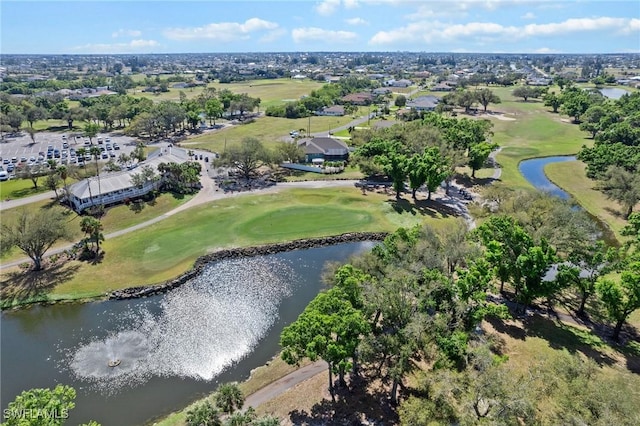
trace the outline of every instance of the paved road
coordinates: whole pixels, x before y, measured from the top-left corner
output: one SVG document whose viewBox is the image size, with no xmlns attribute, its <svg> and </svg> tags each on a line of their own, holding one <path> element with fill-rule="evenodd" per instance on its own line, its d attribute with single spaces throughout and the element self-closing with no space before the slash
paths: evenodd
<svg viewBox="0 0 640 426">
<path fill-rule="evenodd" d="M 252 407 L 256 408 L 260 405 L 280 395 L 296 385 L 321 373 L 326 373 L 327 369 L 327 364 L 323 361 L 319 361 L 301 368 L 260 389 L 247 397 L 245 401 L 245 407 Z"/>
</svg>

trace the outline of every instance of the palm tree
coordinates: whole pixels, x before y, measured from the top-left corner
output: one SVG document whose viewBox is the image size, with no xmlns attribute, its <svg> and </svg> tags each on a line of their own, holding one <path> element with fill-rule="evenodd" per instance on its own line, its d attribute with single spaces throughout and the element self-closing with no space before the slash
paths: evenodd
<svg viewBox="0 0 640 426">
<path fill-rule="evenodd" d="M 98 160 L 101 154 L 101 150 L 97 147 L 96 146 L 92 146 L 89 151 L 89 152 L 93 157 L 95 162 L 96 170 L 98 181 L 99 196 L 100 200 L 100 204 L 102 204 L 101 191 L 100 175 L 99 171 Z"/>
<path fill-rule="evenodd" d="M 84 168 L 85 165 L 85 156 L 86 156 L 88 152 L 86 148 L 82 147 L 81 147 L 76 150 L 76 152 L 78 157 L 81 161 Z"/>
<path fill-rule="evenodd" d="M 80 225 L 81 231 L 88 235 L 87 239 L 93 243 L 96 247 L 94 256 L 96 257 L 99 255 L 100 249 L 99 247 L 100 241 L 104 241 L 104 235 L 102 234 L 103 226 L 99 219 L 95 218 L 91 216 L 86 216 L 82 218 Z"/>
<path fill-rule="evenodd" d="M 57 166 L 56 172 L 60 178 L 63 182 L 64 189 L 67 203 L 71 206 L 71 201 L 69 195 L 67 183 L 68 174 L 68 170 L 66 166 L 62 165 L 58 167 Z"/>
<path fill-rule="evenodd" d="M 214 397 L 216 405 L 224 412 L 231 414 L 237 409 L 241 409 L 244 404 L 244 396 L 236 383 L 226 383 L 219 386 Z"/>
</svg>

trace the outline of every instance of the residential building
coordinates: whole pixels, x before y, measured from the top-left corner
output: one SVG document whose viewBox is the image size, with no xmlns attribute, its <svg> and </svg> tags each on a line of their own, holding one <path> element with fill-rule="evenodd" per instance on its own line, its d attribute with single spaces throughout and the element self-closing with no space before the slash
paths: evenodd
<svg viewBox="0 0 640 426">
<path fill-rule="evenodd" d="M 420 96 L 416 98 L 408 101 L 407 101 L 406 105 L 407 107 L 416 111 L 434 111 L 436 107 L 440 100 L 440 98 L 433 96 Z"/>
<path fill-rule="evenodd" d="M 343 116 L 345 115 L 345 111 L 344 106 L 340 105 L 335 105 L 328 107 L 324 107 L 316 112 L 315 114 L 321 116 Z"/>
<path fill-rule="evenodd" d="M 298 140 L 298 146 L 304 148 L 305 156 L 305 162 L 312 163 L 314 159 L 322 159 L 328 161 L 347 160 L 349 155 L 349 150 L 347 146 L 343 141 L 330 137 L 326 137 L 303 138 Z"/>
</svg>

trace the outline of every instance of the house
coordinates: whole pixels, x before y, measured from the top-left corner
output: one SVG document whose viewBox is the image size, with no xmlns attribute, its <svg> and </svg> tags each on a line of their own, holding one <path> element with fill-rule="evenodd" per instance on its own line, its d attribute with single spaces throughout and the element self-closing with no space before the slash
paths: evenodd
<svg viewBox="0 0 640 426">
<path fill-rule="evenodd" d="M 363 92 L 359 92 L 357 93 L 353 93 L 346 95 L 341 98 L 341 103 L 349 103 L 355 105 L 370 105 L 373 101 L 373 96 L 371 93 Z"/>
<path fill-rule="evenodd" d="M 392 90 L 386 87 L 381 87 L 372 90 L 373 95 L 377 96 L 381 95 L 384 96 L 385 94 L 392 93 Z"/>
<path fill-rule="evenodd" d="M 431 91 L 451 91 L 455 89 L 448 84 L 444 83 L 439 83 L 432 87 Z"/>
<path fill-rule="evenodd" d="M 440 100 L 440 98 L 433 96 L 420 96 L 416 98 L 408 101 L 407 101 L 406 105 L 407 107 L 416 111 L 434 111 L 436 107 Z"/>
<path fill-rule="evenodd" d="M 323 137 L 303 138 L 297 141 L 298 146 L 304 149 L 305 157 L 305 162 L 312 163 L 314 159 L 321 159 L 329 161 L 347 160 L 349 155 L 349 150 L 347 146 L 343 141 L 326 136 L 328 137 Z"/>
<path fill-rule="evenodd" d="M 315 114 L 321 116 L 343 116 L 345 115 L 345 111 L 344 106 L 340 105 L 335 105 L 328 107 L 324 107 L 316 112 Z"/>
<path fill-rule="evenodd" d="M 88 208 L 98 205 L 106 206 L 123 202 L 128 199 L 134 199 L 145 195 L 158 187 L 161 182 L 157 181 L 147 181 L 142 187 L 136 186 L 132 183 L 132 177 L 140 172 L 140 167 L 136 167 L 129 170 L 124 170 L 85 179 L 74 184 L 69 187 L 69 198 L 75 211 L 81 212 Z M 182 163 L 187 161 L 186 154 L 179 150 L 172 150 L 175 152 L 160 155 L 140 163 L 140 166 L 148 165 L 157 172 L 159 163 Z"/>
</svg>

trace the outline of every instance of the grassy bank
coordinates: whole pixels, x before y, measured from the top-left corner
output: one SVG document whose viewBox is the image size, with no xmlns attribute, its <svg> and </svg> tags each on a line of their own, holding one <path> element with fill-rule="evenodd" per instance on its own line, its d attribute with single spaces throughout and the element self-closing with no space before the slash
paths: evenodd
<svg viewBox="0 0 640 426">
<path fill-rule="evenodd" d="M 579 161 L 554 163 L 545 166 L 544 172 L 550 180 L 571 195 L 585 210 L 605 223 L 613 230 L 617 239 L 622 242 L 621 230 L 626 225 L 626 221 L 623 216 L 624 210 L 616 201 L 608 199 L 605 194 L 595 188 L 596 182 L 586 177 L 585 170 L 585 164 Z M 638 205 L 635 210 L 640 209 Z"/>
<path fill-rule="evenodd" d="M 173 278 L 190 268 L 197 257 L 217 248 L 247 246 L 358 231 L 392 231 L 401 226 L 409 226 L 426 221 L 438 224 L 453 217 L 450 213 L 438 211 L 442 208 L 436 203 L 422 201 L 417 204 L 404 200 L 398 203 L 388 195 L 373 192 L 363 195 L 357 188 L 283 190 L 275 194 L 256 195 L 228 198 L 193 208 L 138 231 L 103 242 L 105 256 L 96 265 L 72 260 L 55 272 L 56 276 L 41 281 L 57 283 L 46 295 L 51 299 L 74 299 L 100 295 L 108 291 L 138 285 L 152 284 Z M 1 285 L 8 287 L 21 280 L 21 273 L 6 272 L 2 277 Z"/>
</svg>

